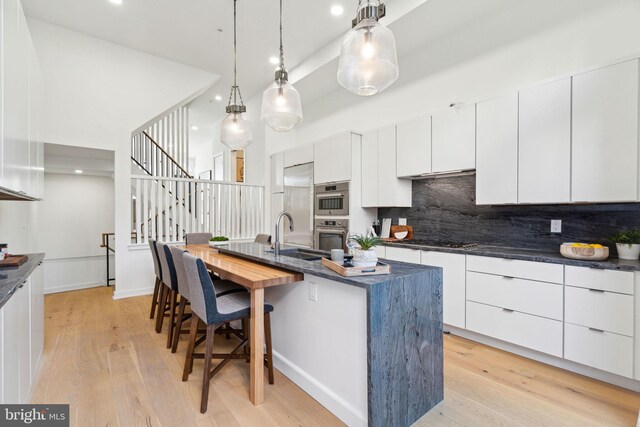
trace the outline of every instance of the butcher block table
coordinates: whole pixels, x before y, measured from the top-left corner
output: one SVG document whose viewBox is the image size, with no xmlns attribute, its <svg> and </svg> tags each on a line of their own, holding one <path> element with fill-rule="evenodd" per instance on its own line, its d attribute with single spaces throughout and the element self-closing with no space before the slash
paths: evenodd
<svg viewBox="0 0 640 427">
<path fill-rule="evenodd" d="M 255 405 L 261 404 L 264 400 L 264 288 L 302 281 L 305 276 L 301 273 L 289 271 L 261 264 L 248 260 L 228 255 L 218 253 L 218 251 L 206 244 L 179 246 L 183 249 L 202 260 L 208 269 L 220 275 L 223 279 L 230 280 L 247 288 L 250 293 L 251 308 L 250 329 L 250 400 Z"/>
</svg>

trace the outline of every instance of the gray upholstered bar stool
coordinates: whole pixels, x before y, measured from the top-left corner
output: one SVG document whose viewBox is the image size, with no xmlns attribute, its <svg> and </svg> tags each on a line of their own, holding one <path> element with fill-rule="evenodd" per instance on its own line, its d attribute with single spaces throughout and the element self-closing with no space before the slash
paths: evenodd
<svg viewBox="0 0 640 427">
<path fill-rule="evenodd" d="M 270 244 L 271 242 L 271 235 L 265 234 L 258 234 L 255 239 L 254 241 L 255 243 L 266 244 Z"/>
<path fill-rule="evenodd" d="M 186 313 L 186 307 L 190 302 L 190 293 L 185 271 L 182 255 L 186 251 L 174 246 L 165 246 L 165 251 L 168 250 L 171 252 L 166 254 L 169 267 L 175 269 L 177 282 L 177 286 L 180 297 L 172 340 L 172 353 L 176 352 L 180 335 L 189 333 L 188 329 L 183 330 L 182 327 L 184 321 L 192 317 L 191 314 Z M 245 292 L 246 289 L 230 281 L 222 280 L 215 280 L 216 295 L 221 296 L 235 292 Z M 239 332 L 231 328 L 230 324 L 226 324 L 226 329 L 217 331 L 221 333 L 238 335 Z"/>
<path fill-rule="evenodd" d="M 192 244 L 208 244 L 211 238 L 212 238 L 212 234 L 210 233 L 186 233 L 185 236 L 185 244 L 189 245 Z"/>
<path fill-rule="evenodd" d="M 150 239 L 149 244 L 150 250 L 153 261 L 154 267 L 154 272 L 156 277 L 155 282 L 153 296 L 151 306 L 150 315 L 150 319 L 154 318 L 156 308 L 158 304 L 162 282 L 162 272 L 160 266 L 156 244 L 156 240 Z"/>
<path fill-rule="evenodd" d="M 231 353 L 222 354 L 213 353 L 215 330 L 219 325 L 237 320 L 248 320 L 251 314 L 250 299 L 249 293 L 233 293 L 218 297 L 216 291 L 217 282 L 212 281 L 202 260 L 187 253 L 183 253 L 183 258 L 191 299 L 191 307 L 193 315 L 190 330 L 189 342 L 182 379 L 186 381 L 192 369 L 194 358 L 204 358 L 204 366 L 201 405 L 200 412 L 205 413 L 207 409 L 210 379 L 232 359 L 246 359 L 248 355 L 238 352 L 247 346 L 248 340 L 246 335 Z M 268 371 L 270 385 L 274 384 L 270 322 L 270 314 L 273 310 L 273 306 L 265 301 L 265 336 L 266 350 L 265 361 Z M 197 318 L 206 324 L 206 348 L 204 354 L 194 354 L 198 325 Z M 223 359 L 218 365 L 211 369 L 212 359 Z"/>
<path fill-rule="evenodd" d="M 156 321 L 156 333 L 161 332 L 164 319 L 164 310 L 167 305 L 169 306 L 169 314 L 170 322 L 168 332 L 167 348 L 170 348 L 172 343 L 173 328 L 175 327 L 175 311 L 177 300 L 178 291 L 176 273 L 172 262 L 170 265 L 167 259 L 167 254 L 171 255 L 167 245 L 161 242 L 156 242 L 159 260 L 162 273 L 162 282 L 164 286 L 161 287 L 160 298 L 157 308 Z"/>
</svg>

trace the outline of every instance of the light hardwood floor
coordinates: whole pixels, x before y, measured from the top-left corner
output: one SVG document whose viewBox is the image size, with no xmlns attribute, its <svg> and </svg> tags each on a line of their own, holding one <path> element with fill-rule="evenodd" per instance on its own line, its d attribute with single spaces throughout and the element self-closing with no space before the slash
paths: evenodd
<svg viewBox="0 0 640 427">
<path fill-rule="evenodd" d="M 46 333 L 44 354 L 34 389 L 32 403 L 71 403 L 72 426 L 324 426 L 341 425 L 340 421 L 280 373 L 276 371 L 276 385 L 265 385 L 265 403 L 255 408 L 248 397 L 249 366 L 241 361 L 232 361 L 212 381 L 208 413 L 203 416 L 198 412 L 202 369 L 202 361 L 196 361 L 193 374 L 186 383 L 180 381 L 184 357 L 186 336 L 182 337 L 178 352 L 172 355 L 166 347 L 166 333 L 156 334 L 148 317 L 150 297 L 139 297 L 113 301 L 110 287 L 48 295 L 45 300 Z M 415 424 L 419 426 L 452 425 L 481 426 L 590 426 L 635 425 L 640 402 L 640 395 L 469 341 L 445 335 L 445 400 Z M 228 345 L 222 336 L 217 345 Z"/>
</svg>

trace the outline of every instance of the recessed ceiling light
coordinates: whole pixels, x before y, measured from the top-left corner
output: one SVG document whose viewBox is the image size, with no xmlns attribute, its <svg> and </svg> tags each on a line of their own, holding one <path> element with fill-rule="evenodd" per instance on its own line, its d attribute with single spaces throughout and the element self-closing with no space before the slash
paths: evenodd
<svg viewBox="0 0 640 427">
<path fill-rule="evenodd" d="M 333 5 L 330 10 L 332 15 L 337 16 L 339 16 L 343 14 L 344 10 L 343 6 L 338 4 L 334 5 Z"/>
<path fill-rule="evenodd" d="M 76 174 L 82 174 L 83 172 L 83 170 L 77 169 L 74 171 Z"/>
<path fill-rule="evenodd" d="M 117 5 L 121 5 L 123 2 L 123 0 L 108 0 L 112 3 Z"/>
<path fill-rule="evenodd" d="M 279 58 L 275 56 L 271 56 L 273 57 L 269 57 L 271 58 L 269 59 L 270 63 L 275 65 L 279 63 Z"/>
<path fill-rule="evenodd" d="M 222 100 L 222 96 L 220 95 L 215 95 L 214 99 L 217 101 L 221 101 Z"/>
<path fill-rule="evenodd" d="M 195 131 L 199 130 L 198 129 L 198 126 L 194 125 L 190 125 L 192 126 L 190 128 Z"/>
</svg>

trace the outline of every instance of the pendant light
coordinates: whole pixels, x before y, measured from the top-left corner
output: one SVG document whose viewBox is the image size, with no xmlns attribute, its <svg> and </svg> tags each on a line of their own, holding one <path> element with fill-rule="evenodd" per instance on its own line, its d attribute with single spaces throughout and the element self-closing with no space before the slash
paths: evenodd
<svg viewBox="0 0 640 427">
<path fill-rule="evenodd" d="M 221 142 L 233 150 L 241 150 L 253 142 L 253 137 L 250 123 L 245 116 L 246 108 L 244 104 L 240 90 L 237 84 L 237 35 L 236 31 L 237 21 L 237 15 L 236 10 L 237 0 L 234 0 L 234 78 L 226 111 L 228 114 L 221 124 Z M 238 97 L 240 103 L 238 106 Z"/>
<path fill-rule="evenodd" d="M 395 82 L 399 75 L 395 39 L 392 32 L 377 21 L 386 14 L 385 5 L 378 0 L 359 0 L 357 15 L 352 22 L 353 27 L 344 37 L 341 48 L 337 78 L 339 83 L 348 90 L 360 96 L 371 96 L 381 92 Z"/>
<path fill-rule="evenodd" d="M 268 88 L 264 91 L 263 96 L 261 110 L 261 119 L 273 129 L 280 132 L 287 132 L 303 119 L 300 95 L 298 91 L 288 82 L 288 74 L 284 65 L 283 34 L 282 26 L 283 16 L 283 0 L 280 0 L 280 36 L 279 67 L 275 73 L 275 82 Z"/>
</svg>

